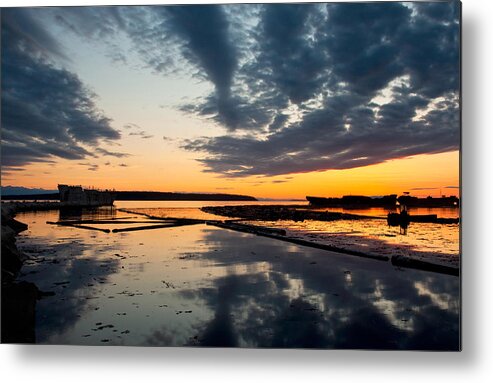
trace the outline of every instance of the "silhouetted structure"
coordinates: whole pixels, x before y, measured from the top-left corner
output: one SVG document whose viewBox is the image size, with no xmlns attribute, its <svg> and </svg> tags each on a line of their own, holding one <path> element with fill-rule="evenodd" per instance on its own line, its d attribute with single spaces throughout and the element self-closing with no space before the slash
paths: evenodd
<svg viewBox="0 0 493 383">
<path fill-rule="evenodd" d="M 348 208 L 355 207 L 395 207 L 398 203 L 403 206 L 410 207 L 459 207 L 459 199 L 454 196 L 435 198 L 430 196 L 425 198 L 420 198 L 407 195 L 403 195 L 397 198 L 396 194 L 380 197 L 358 196 L 344 196 L 341 198 L 331 198 L 308 196 L 306 198 L 312 206 L 337 207 L 344 207 Z"/>
<path fill-rule="evenodd" d="M 443 196 L 438 198 L 429 196 L 425 198 L 421 198 L 415 197 L 408 195 L 403 195 L 397 198 L 397 200 L 400 204 L 409 207 L 407 208 L 414 207 L 459 207 L 459 198 L 452 196 L 447 197 Z"/>
<path fill-rule="evenodd" d="M 339 207 L 396 207 L 397 194 L 387 195 L 388 196 L 378 197 L 373 198 L 368 196 L 347 195 L 340 198 L 331 198 L 308 196 L 306 198 L 312 206 Z"/>
<path fill-rule="evenodd" d="M 387 221 L 388 225 L 394 227 L 399 226 L 400 228 L 400 233 L 404 235 L 408 234 L 407 233 L 407 229 L 411 221 L 411 218 L 408 212 L 405 209 L 400 211 L 400 213 L 393 213 L 389 212 L 387 216 Z"/>
<path fill-rule="evenodd" d="M 92 189 L 84 189 L 80 186 L 58 185 L 60 202 L 63 207 L 89 207 L 108 206 L 112 206 L 115 199 L 115 193 L 107 190 L 103 191 Z"/>
</svg>

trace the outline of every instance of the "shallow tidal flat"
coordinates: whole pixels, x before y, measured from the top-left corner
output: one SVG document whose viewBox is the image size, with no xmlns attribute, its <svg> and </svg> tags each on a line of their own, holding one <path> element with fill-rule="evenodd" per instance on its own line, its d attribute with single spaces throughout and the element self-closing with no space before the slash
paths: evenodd
<svg viewBox="0 0 493 383">
<path fill-rule="evenodd" d="M 360 220 L 340 220 L 328 222 L 307 220 L 303 222 L 285 221 L 244 221 L 248 224 L 264 226 L 275 228 L 282 228 L 286 230 L 286 236 L 317 243 L 330 245 L 342 249 L 355 251 L 365 254 L 379 256 L 399 256 L 432 264 L 442 265 L 456 269 L 460 267 L 459 238 L 459 224 L 411 223 L 405 235 L 401 234 L 399 227 L 388 227 L 386 220 L 362 219 Z"/>
<path fill-rule="evenodd" d="M 338 219 L 326 221 L 311 219 L 300 220 L 284 219 L 271 220 L 263 218 L 255 219 L 242 217 L 242 213 L 246 213 L 251 216 L 255 216 L 248 206 L 238 206 L 240 214 L 235 217 L 234 212 L 227 207 L 204 208 L 200 210 L 196 208 L 159 208 L 129 209 L 133 212 L 163 218 L 170 217 L 212 220 L 242 219 L 242 223 L 259 227 L 266 227 L 286 230 L 286 238 L 298 239 L 309 243 L 325 245 L 340 249 L 376 257 L 390 257 L 397 256 L 406 259 L 417 260 L 426 264 L 444 266 L 458 272 L 460 265 L 460 231 L 458 223 L 447 224 L 439 223 L 411 223 L 405 232 L 398 227 L 389 227 L 386 218 L 388 210 L 381 208 L 373 208 L 356 210 L 330 209 L 310 209 L 302 208 L 298 209 L 287 206 L 281 206 L 285 211 L 318 212 L 330 211 L 352 215 L 356 219 Z M 458 218 L 460 211 L 456 208 L 438 208 L 434 209 L 416 208 L 411 210 L 411 214 L 437 214 L 439 218 Z M 269 207 L 253 206 L 253 212 L 257 211 L 268 216 Z M 227 215 L 223 216 L 219 215 L 223 210 Z"/>
<path fill-rule="evenodd" d="M 36 283 L 39 289 L 56 293 L 38 301 L 36 312 L 36 343 L 49 344 L 128 345 L 153 346 L 205 346 L 416 349 L 455 350 L 459 348 L 460 279 L 454 276 L 410 269 L 399 269 L 389 263 L 300 246 L 268 238 L 228 230 L 202 224 L 145 231 L 106 233 L 62 226 L 47 225 L 45 221 L 58 221 L 58 212 L 19 213 L 16 219 L 29 225 L 29 230 L 18 236 L 18 247 L 30 257 L 21 270 L 21 279 Z M 112 217 L 138 219 L 130 214 L 112 211 Z"/>
</svg>

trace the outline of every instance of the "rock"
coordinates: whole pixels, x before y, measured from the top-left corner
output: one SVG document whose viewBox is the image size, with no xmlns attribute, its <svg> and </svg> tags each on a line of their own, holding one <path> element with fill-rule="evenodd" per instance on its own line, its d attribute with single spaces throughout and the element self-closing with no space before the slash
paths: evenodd
<svg viewBox="0 0 493 383">
<path fill-rule="evenodd" d="M 28 229 L 28 225 L 25 224 L 14 219 L 15 211 L 16 210 L 14 207 L 7 204 L 2 204 L 1 213 L 1 222 L 2 226 L 10 227 L 16 234 Z M 3 241 L 3 234 L 2 239 Z"/>
<path fill-rule="evenodd" d="M 23 282 L 17 283 L 3 283 L 1 295 L 2 299 L 1 332 L 1 343 L 35 343 L 35 312 L 36 302 L 40 297 L 40 293 L 37 287 L 33 283 Z"/>
<path fill-rule="evenodd" d="M 8 204 L 2 204 L 1 213 L 1 254 L 2 276 L 2 281 L 12 283 L 17 275 L 23 263 L 27 258 L 27 256 L 18 250 L 16 244 L 16 235 L 20 232 L 27 229 L 27 225 L 12 218 L 16 210 Z"/>
</svg>

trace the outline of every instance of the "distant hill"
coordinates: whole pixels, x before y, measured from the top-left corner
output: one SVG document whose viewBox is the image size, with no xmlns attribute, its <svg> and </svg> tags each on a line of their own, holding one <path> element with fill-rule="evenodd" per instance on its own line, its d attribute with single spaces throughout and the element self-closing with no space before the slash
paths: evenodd
<svg viewBox="0 0 493 383">
<path fill-rule="evenodd" d="M 125 201 L 151 200 L 160 201 L 172 200 L 195 201 L 256 201 L 257 199 L 250 196 L 230 194 L 218 194 L 196 193 L 174 193 L 170 192 L 126 191 L 116 191 L 116 200 Z"/>
<path fill-rule="evenodd" d="M 1 195 L 10 195 L 8 196 L 17 195 L 28 195 L 39 194 L 58 193 L 58 191 L 56 190 L 49 190 L 38 188 L 30 188 L 15 186 L 2 186 L 1 189 Z"/>
<path fill-rule="evenodd" d="M 115 191 L 116 196 L 115 200 L 126 201 L 168 201 L 172 200 L 191 201 L 257 201 L 257 199 L 250 196 L 230 194 L 218 194 L 196 193 L 181 193 L 163 192 L 141 191 Z M 51 193 L 13 194 L 2 193 L 1 199 L 5 200 L 49 200 L 58 199 L 59 197 L 58 191 Z"/>
<path fill-rule="evenodd" d="M 1 199 L 4 200 L 24 200 L 28 201 L 35 200 L 59 200 L 59 193 L 58 191 L 54 193 L 27 194 L 3 194 L 2 192 Z"/>
</svg>

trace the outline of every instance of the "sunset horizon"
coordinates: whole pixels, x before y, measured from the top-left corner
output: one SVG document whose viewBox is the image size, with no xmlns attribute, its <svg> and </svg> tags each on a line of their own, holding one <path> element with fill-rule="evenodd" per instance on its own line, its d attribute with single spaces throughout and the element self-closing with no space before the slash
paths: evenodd
<svg viewBox="0 0 493 383">
<path fill-rule="evenodd" d="M 1 83 L 2 343 L 103 346 L 261 348 L 265 349 L 461 351 L 462 194 L 461 157 L 461 2 L 443 1 L 288 3 L 15 7 L 1 9 Z"/>
<path fill-rule="evenodd" d="M 117 174 L 112 182 L 104 175 L 95 177 L 90 170 L 87 175 L 77 174 L 66 176 L 66 172 L 73 170 L 73 166 L 69 166 L 63 175 L 44 176 L 42 183 L 33 178 L 31 173 L 24 174 L 18 178 L 5 178 L 12 181 L 2 186 L 8 186 L 54 190 L 58 184 L 72 184 L 101 189 L 187 193 L 208 193 L 247 194 L 259 198 L 286 199 L 303 199 L 307 195 L 317 195 L 329 197 L 339 197 L 343 195 L 361 195 L 376 196 L 408 192 L 419 197 L 448 195 L 459 196 L 459 152 L 448 152 L 450 153 L 429 154 L 394 160 L 379 164 L 344 170 L 333 170 L 305 173 L 291 174 L 275 177 L 250 177 L 246 179 L 233 179 L 213 177 L 202 185 L 195 185 L 186 179 L 182 180 L 181 186 L 174 186 L 164 183 L 160 186 L 156 181 L 143 179 L 141 171 L 132 177 L 132 187 L 125 182 L 128 175 L 128 170 L 124 177 Z M 214 186 L 225 184 L 229 186 Z M 289 189 L 294 190 L 290 195 Z"/>
<path fill-rule="evenodd" d="M 395 19 L 403 23 L 393 40 L 374 46 L 377 37 L 370 35 L 359 41 L 360 29 L 347 36 L 343 13 L 356 11 L 354 18 L 364 18 L 353 5 L 311 4 L 264 8 L 244 5 L 192 7 L 153 6 L 46 8 L 7 8 L 2 11 L 3 38 L 2 71 L 4 75 L 2 154 L 2 185 L 50 189 L 61 183 L 125 190 L 144 190 L 246 194 L 261 198 L 302 198 L 306 195 L 339 196 L 347 194 L 380 195 L 410 191 L 417 195 L 459 194 L 459 125 L 455 114 L 458 106 L 458 56 L 454 56 L 457 29 L 451 24 L 441 24 L 443 38 L 439 39 L 430 23 L 433 9 L 412 2 L 376 5 L 370 12 L 380 13 L 380 25 L 396 28 Z M 425 48 L 442 63 L 442 69 L 433 75 L 427 72 L 432 63 L 414 61 L 418 51 L 398 49 L 422 38 L 429 39 Z M 351 51 L 340 51 L 348 44 L 369 44 L 353 57 Z M 290 40 L 283 40 L 285 18 L 290 21 Z M 284 52 L 292 54 L 285 64 L 277 57 Z M 353 73 L 362 65 L 367 72 L 360 78 Z M 452 16 L 457 10 L 452 2 L 448 11 Z M 47 92 L 36 90 L 51 82 Z M 380 50 L 380 59 L 374 58 L 374 49 Z M 23 114 L 13 113 L 14 108 L 23 108 Z M 21 33 L 19 25 L 31 25 Z M 378 61 L 393 53 L 395 58 Z M 308 71 L 298 65 L 302 59 Z M 447 45 L 437 49 L 439 41 Z"/>
<path fill-rule="evenodd" d="M 7 186 L 56 190 L 57 184 L 71 184 L 100 189 L 113 189 L 123 191 L 149 191 L 183 193 L 214 193 L 250 195 L 256 198 L 267 199 L 304 199 L 308 195 L 331 197 L 340 197 L 344 195 L 359 195 L 378 196 L 408 192 L 419 197 L 431 196 L 438 197 L 443 195 L 459 197 L 459 152 L 437 154 L 423 155 L 408 158 L 388 161 L 386 163 L 345 170 L 332 170 L 272 177 L 268 180 L 263 177 L 252 177 L 246 180 L 216 178 L 210 181 L 211 186 L 203 185 L 192 186 L 184 184 L 174 187 L 165 183 L 161 185 L 145 180 L 128 185 L 118 176 L 113 182 L 104 177 L 94 177 L 90 171 L 87 176 L 75 175 L 70 177 L 57 175 L 46 177 L 40 182 L 27 175 L 24 182 L 14 180 L 2 186 Z M 432 166 L 424 168 L 423 162 Z M 413 174 L 413 164 L 418 168 Z M 246 181 L 246 185 L 236 185 Z M 215 186 L 226 184 L 229 186 Z"/>
</svg>

